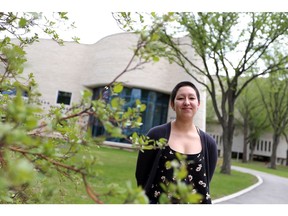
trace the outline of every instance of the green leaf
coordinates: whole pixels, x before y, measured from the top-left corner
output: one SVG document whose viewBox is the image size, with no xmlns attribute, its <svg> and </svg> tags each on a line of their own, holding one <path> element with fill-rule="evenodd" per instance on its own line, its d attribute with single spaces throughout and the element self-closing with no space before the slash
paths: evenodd
<svg viewBox="0 0 288 216">
<path fill-rule="evenodd" d="M 113 86 L 113 91 L 114 93 L 118 93 L 122 92 L 123 88 L 123 85 L 120 83 L 118 83 Z"/>
<path fill-rule="evenodd" d="M 123 135 L 122 134 L 122 129 L 117 127 L 116 127 L 112 129 L 111 134 L 113 137 L 119 137 L 120 138 L 125 136 Z"/>
<path fill-rule="evenodd" d="M 115 97 L 117 98 L 113 98 L 111 101 L 111 105 L 113 108 L 117 108 L 119 105 L 119 101 L 120 103 L 119 98 Z"/>
<path fill-rule="evenodd" d="M 157 56 L 153 56 L 153 61 L 155 62 L 157 62 L 161 59 Z"/>
<path fill-rule="evenodd" d="M 145 104 L 141 104 L 140 109 L 141 112 L 144 112 L 146 109 L 146 105 Z"/>
<path fill-rule="evenodd" d="M 141 105 L 141 101 L 138 99 L 136 99 L 135 104 L 136 102 L 136 106 Z"/>
<path fill-rule="evenodd" d="M 33 180 L 35 173 L 33 165 L 28 161 L 25 159 L 17 159 L 19 160 L 11 161 L 10 162 L 9 171 L 9 175 L 11 182 L 12 182 L 16 185 L 27 183 Z"/>
<path fill-rule="evenodd" d="M 18 24 L 20 28 L 25 28 L 27 24 L 27 20 L 25 18 L 21 17 Z"/>
</svg>

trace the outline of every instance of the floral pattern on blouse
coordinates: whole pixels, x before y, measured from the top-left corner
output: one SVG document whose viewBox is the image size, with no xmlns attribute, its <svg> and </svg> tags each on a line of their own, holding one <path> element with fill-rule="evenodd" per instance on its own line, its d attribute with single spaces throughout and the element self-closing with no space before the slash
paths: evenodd
<svg viewBox="0 0 288 216">
<path fill-rule="evenodd" d="M 201 203 L 211 203 L 211 199 L 210 197 L 205 168 L 203 151 L 199 152 L 201 153 L 195 154 L 185 154 L 186 160 L 179 163 L 186 163 L 188 174 L 186 178 L 185 177 L 183 181 L 189 184 L 193 187 L 192 193 L 197 193 L 201 194 L 204 198 L 202 199 Z M 157 172 L 154 183 L 152 184 L 151 189 L 148 195 L 152 201 L 152 203 L 159 203 L 159 198 L 163 190 L 160 183 L 167 185 L 171 182 L 177 181 L 173 175 L 173 168 L 165 166 L 167 161 L 172 161 L 176 159 L 178 160 L 176 155 L 176 151 L 175 151 L 168 146 L 163 150 L 158 166 Z M 168 194 L 168 198 L 172 196 Z"/>
</svg>

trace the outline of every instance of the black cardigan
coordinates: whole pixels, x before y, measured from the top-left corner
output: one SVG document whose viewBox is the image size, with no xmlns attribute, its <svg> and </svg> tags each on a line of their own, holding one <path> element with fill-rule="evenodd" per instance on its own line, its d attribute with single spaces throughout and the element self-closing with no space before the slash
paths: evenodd
<svg viewBox="0 0 288 216">
<path fill-rule="evenodd" d="M 156 149 L 154 150 L 149 150 L 139 151 L 138 156 L 136 168 L 136 177 L 137 185 L 142 187 L 147 193 L 155 177 L 159 159 L 160 159 L 161 155 L 161 149 Z M 218 156 L 217 151 L 217 146 L 215 140 L 205 132 L 201 130 L 199 130 L 200 137 L 203 151 L 205 157 L 206 171 L 209 185 L 215 170 Z M 171 122 L 168 123 L 154 127 L 155 128 L 150 129 L 147 135 L 150 139 L 155 140 L 159 140 L 160 138 L 164 138 L 168 141 L 170 136 L 171 128 Z"/>
</svg>

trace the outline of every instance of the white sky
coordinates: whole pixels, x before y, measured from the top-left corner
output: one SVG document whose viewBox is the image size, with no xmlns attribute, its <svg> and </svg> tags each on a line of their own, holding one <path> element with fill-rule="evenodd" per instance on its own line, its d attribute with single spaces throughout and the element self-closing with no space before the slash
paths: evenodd
<svg viewBox="0 0 288 216">
<path fill-rule="evenodd" d="M 92 44 L 104 37 L 112 34 L 122 32 L 116 23 L 111 14 L 112 11 L 136 11 L 140 12 L 155 11 L 159 12 L 176 11 L 222 11 L 236 11 L 240 12 L 247 11 L 268 11 L 272 12 L 281 11 L 288 11 L 288 4 L 284 3 L 288 0 L 242 0 L 238 1 L 232 0 L 155 0 L 105 0 L 103 1 L 97 0 L 18 0 L 0 0 L 0 4 L 3 11 L 28 11 L 41 12 L 64 11 L 68 12 L 70 19 L 75 21 L 77 28 L 67 38 L 74 36 L 80 37 L 80 43 Z"/>
<path fill-rule="evenodd" d="M 68 32 L 67 36 L 64 36 L 66 35 L 62 33 L 63 35 L 63 39 L 69 40 L 72 36 L 76 36 L 80 38 L 80 43 L 87 44 L 93 44 L 95 43 L 106 36 L 117 33 L 123 32 L 118 26 L 116 22 L 112 16 L 111 12 L 107 11 L 98 11 L 98 12 L 94 14 L 88 13 L 83 13 L 83 11 L 68 11 L 68 16 L 71 21 L 75 21 L 75 25 L 77 28 Z"/>
</svg>

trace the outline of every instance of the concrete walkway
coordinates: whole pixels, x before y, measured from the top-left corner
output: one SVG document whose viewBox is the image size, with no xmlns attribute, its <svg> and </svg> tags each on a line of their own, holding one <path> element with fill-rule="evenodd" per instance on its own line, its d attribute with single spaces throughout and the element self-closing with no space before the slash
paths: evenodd
<svg viewBox="0 0 288 216">
<path fill-rule="evenodd" d="M 258 182 L 254 185 L 250 187 L 236 193 L 213 201 L 213 204 L 288 204 L 288 178 L 280 177 L 270 174 L 245 168 L 233 166 L 231 168 L 238 171 L 248 173 L 254 175 L 258 178 Z"/>
</svg>

